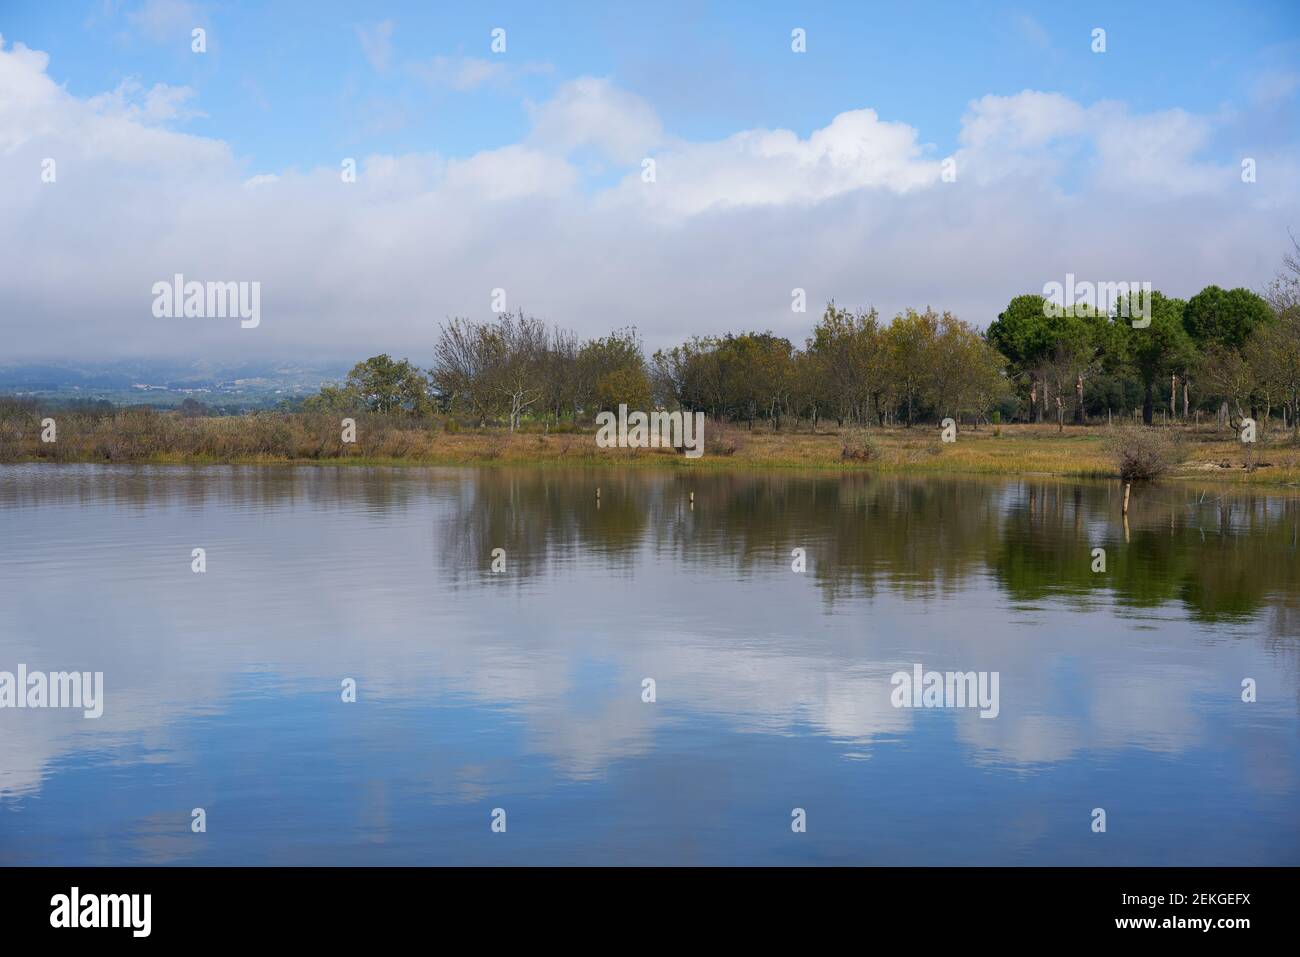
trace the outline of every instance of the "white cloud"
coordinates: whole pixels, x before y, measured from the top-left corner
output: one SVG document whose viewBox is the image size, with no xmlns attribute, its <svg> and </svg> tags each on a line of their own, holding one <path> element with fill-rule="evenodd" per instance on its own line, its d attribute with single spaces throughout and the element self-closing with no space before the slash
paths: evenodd
<svg viewBox="0 0 1300 957">
<path fill-rule="evenodd" d="M 563 85 L 550 100 L 540 104 L 528 103 L 527 107 L 533 124 L 532 140 L 546 147 L 568 152 L 581 147 L 593 147 L 616 162 L 627 163 L 640 161 L 649 150 L 663 141 L 663 129 L 652 106 L 640 96 L 619 89 L 604 78 L 583 77 Z"/>
<path fill-rule="evenodd" d="M 1028 15 L 1020 15 L 1012 20 L 1022 37 L 1039 50 L 1048 51 L 1052 50 L 1051 35 L 1038 20 Z"/>
<path fill-rule="evenodd" d="M 151 40 L 161 43 L 174 42 L 182 43 L 188 48 L 191 30 L 195 27 L 205 25 L 207 20 L 204 8 L 188 0 L 147 0 L 125 14 L 128 22 Z"/>
<path fill-rule="evenodd" d="M 1293 69 L 1273 69 L 1263 72 L 1254 82 L 1251 92 L 1252 99 L 1259 105 L 1268 105 L 1290 99 L 1300 90 L 1300 72 Z"/>
<path fill-rule="evenodd" d="M 898 194 L 939 181 L 940 161 L 926 158 L 916 141 L 916 131 L 904 124 L 881 122 L 872 109 L 844 112 L 803 140 L 789 130 L 757 130 L 740 132 L 720 142 L 676 145 L 656 154 L 656 185 L 662 189 L 644 190 L 639 171 L 624 182 L 623 195 L 635 195 L 652 208 L 679 216 L 728 207 L 812 205 L 855 190 L 879 188 Z"/>
<path fill-rule="evenodd" d="M 1133 116 L 1122 102 L 1104 101 L 1086 107 L 1059 94 L 1025 91 L 1010 97 L 986 96 L 971 103 L 964 118 L 957 157 L 959 167 L 983 183 L 1005 178 L 1046 180 L 1056 176 L 1072 162 L 1087 157 L 1094 170 L 1094 186 L 1104 190 L 1130 189 L 1154 196 L 1210 191 L 1231 180 L 1231 168 L 1198 160 L 1212 134 L 1212 120 L 1176 109 Z"/>
<path fill-rule="evenodd" d="M 536 150 L 517 145 L 479 153 L 465 160 L 448 161 L 445 182 L 446 191 L 464 198 L 466 194 L 478 195 L 492 202 L 528 197 L 562 196 L 570 192 L 577 179 L 576 171 L 564 159 Z"/>
<path fill-rule="evenodd" d="M 519 142 L 465 157 L 358 155 L 358 182 L 342 183 L 337 164 L 306 170 L 247 170 L 224 142 L 170 129 L 192 106 L 185 88 L 128 86 L 89 100 L 73 96 L 49 78 L 45 54 L 16 45 L 0 51 L 0 249 L 0 337 L 11 357 L 325 353 L 338 358 L 389 351 L 426 361 L 438 322 L 451 314 L 486 315 L 492 288 L 506 287 L 509 302 L 587 335 L 635 323 L 653 348 L 697 332 L 766 327 L 801 342 L 825 299 L 893 311 L 928 302 L 984 325 L 1011 296 L 1065 275 L 1148 280 L 1172 294 L 1188 295 L 1207 283 L 1259 286 L 1271 275 L 1296 219 L 1299 172 L 1293 150 L 1258 151 L 1260 182 L 1242 185 L 1231 158 L 1212 152 L 1217 118 L 1172 111 L 1138 115 L 1120 103 L 1081 104 L 1057 94 L 1034 92 L 975 100 L 961 121 L 956 183 L 941 182 L 939 153 L 913 127 L 865 108 L 845 111 L 805 136 L 788 130 L 744 130 L 706 143 L 670 138 L 649 102 L 598 78 L 575 81 L 531 109 L 533 130 Z M 197 278 L 261 280 L 263 321 L 255 332 L 219 323 L 160 321 L 150 316 L 150 285 L 179 271 Z M 578 165 L 590 150 L 625 174 L 622 182 L 597 187 Z M 795 285 L 808 290 L 810 313 L 791 314 L 788 296 Z M 640 158 L 648 152 L 658 160 L 656 183 L 641 182 Z M 40 182 L 45 157 L 58 159 L 58 183 Z"/>
<path fill-rule="evenodd" d="M 428 60 L 410 64 L 407 68 L 410 74 L 436 88 L 447 88 L 460 92 L 469 92 L 488 84 L 503 85 L 526 76 L 550 73 L 552 68 L 549 64 L 532 62 L 509 64 L 501 60 L 474 57 L 437 55 Z"/>
<path fill-rule="evenodd" d="M 192 89 L 159 84 L 146 91 L 135 81 L 122 82 L 114 91 L 85 99 L 76 98 L 57 85 L 45 72 L 49 57 L 18 43 L 7 51 L 0 35 L 0 89 L 7 91 L 0 103 L 0 152 L 15 154 L 22 148 L 42 148 L 44 156 L 69 159 L 101 172 L 105 163 L 122 163 L 135 172 L 152 176 L 162 169 L 184 177 L 196 168 L 230 163 L 230 150 L 224 143 L 159 128 L 163 122 L 193 115 L 186 106 L 193 96 Z M 105 183 L 105 198 L 111 203 L 111 186 Z"/>
<path fill-rule="evenodd" d="M 1174 194 L 1211 192 L 1220 184 L 1241 185 L 1235 168 L 1197 160 L 1209 140 L 1211 129 L 1208 121 L 1179 110 L 1171 110 L 1134 117 L 1121 107 L 1108 105 L 1094 109 L 1100 130 L 1095 144 L 1108 189 L 1120 187 L 1157 194 Z"/>
<path fill-rule="evenodd" d="M 98 112 L 118 115 L 122 118 L 148 125 L 160 125 L 169 121 L 180 121 L 203 115 L 188 105 L 195 95 L 195 91 L 188 87 L 173 87 L 166 84 L 157 84 L 145 92 L 136 80 L 124 80 L 114 91 L 89 98 L 87 104 Z"/>
<path fill-rule="evenodd" d="M 371 26 L 357 26 L 356 31 L 365 58 L 376 71 L 383 72 L 389 68 L 392 56 L 392 37 L 394 26 L 393 20 L 385 20 Z"/>
<path fill-rule="evenodd" d="M 12 152 L 30 140 L 53 133 L 57 128 L 50 111 L 61 92 L 45 72 L 48 64 L 48 54 L 32 50 L 17 42 L 6 52 L 4 38 L 0 34 L 0 90 L 6 91 L 0 105 L 0 151 Z"/>
<path fill-rule="evenodd" d="M 990 146 L 1014 149 L 1039 148 L 1062 136 L 1080 133 L 1084 129 L 1085 111 L 1079 104 L 1060 94 L 1027 90 L 1012 96 L 985 96 L 971 103 L 967 113 L 963 118 L 959 141 L 967 148 L 978 149 Z"/>
</svg>

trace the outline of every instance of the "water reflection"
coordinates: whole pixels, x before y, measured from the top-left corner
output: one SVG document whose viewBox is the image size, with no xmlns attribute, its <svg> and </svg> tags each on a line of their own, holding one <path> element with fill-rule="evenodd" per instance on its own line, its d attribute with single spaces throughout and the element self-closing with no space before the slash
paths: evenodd
<svg viewBox="0 0 1300 957">
<path fill-rule="evenodd" d="M 1126 534 L 1113 484 L 760 473 L 340 469 L 13 467 L 0 471 L 0 667 L 104 670 L 109 701 L 98 723 L 51 711 L 0 711 L 0 862 L 340 863 L 813 862 L 932 863 L 1297 863 L 1300 757 L 1297 750 L 1298 498 L 1175 486 L 1138 491 Z M 990 722 L 971 712 L 898 710 L 889 705 L 889 675 L 918 661 L 928 668 L 1001 672 L 1001 715 Z M 493 805 L 512 810 L 510 840 L 493 843 L 485 822 Z M 222 829 L 191 836 L 189 810 L 199 805 Z M 1112 807 L 1110 835 L 1090 834 L 1088 811 Z M 809 808 L 809 834 L 790 835 L 789 809 Z M 208 549 L 208 574 L 190 573 L 190 549 Z M 358 704 L 339 702 L 341 678 L 359 681 Z M 1258 702 L 1240 703 L 1241 679 L 1258 682 Z M 807 549 L 807 574 L 790 571 L 794 547 Z M 640 701 L 645 676 L 657 681 L 658 701 Z M 506 550 L 506 572 L 490 571 L 494 548 Z M 1091 571 L 1096 547 L 1106 549 L 1106 573 Z"/>
</svg>

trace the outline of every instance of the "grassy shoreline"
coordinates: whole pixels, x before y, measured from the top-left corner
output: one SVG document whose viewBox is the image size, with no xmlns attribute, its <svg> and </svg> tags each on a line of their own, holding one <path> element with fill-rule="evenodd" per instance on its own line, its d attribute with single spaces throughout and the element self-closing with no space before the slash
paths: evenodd
<svg viewBox="0 0 1300 957">
<path fill-rule="evenodd" d="M 666 449 L 601 449 L 592 431 L 510 433 L 497 429 L 451 431 L 384 420 L 358 420 L 356 443 L 341 443 L 336 420 L 306 422 L 271 417 L 260 422 L 247 418 L 179 420 L 160 417 L 144 432 L 113 428 L 112 423 L 66 423 L 55 443 L 42 443 L 35 432 L 26 432 L 22 441 L 0 449 L 0 463 L 33 462 L 194 465 L 499 466 L 701 469 L 712 470 L 791 469 L 902 474 L 1013 476 L 1046 475 L 1075 478 L 1118 478 L 1117 466 L 1104 445 L 1109 430 L 1104 426 L 1006 425 L 997 428 L 963 429 L 954 443 L 941 443 L 937 428 L 925 426 L 857 430 L 829 428 L 816 433 L 720 427 L 702 457 L 691 460 Z M 1219 430 L 1172 427 L 1182 438 L 1187 460 L 1164 479 L 1300 488 L 1300 448 L 1287 433 L 1274 429 L 1252 447 Z M 870 449 L 866 461 L 841 457 L 845 446 Z"/>
</svg>

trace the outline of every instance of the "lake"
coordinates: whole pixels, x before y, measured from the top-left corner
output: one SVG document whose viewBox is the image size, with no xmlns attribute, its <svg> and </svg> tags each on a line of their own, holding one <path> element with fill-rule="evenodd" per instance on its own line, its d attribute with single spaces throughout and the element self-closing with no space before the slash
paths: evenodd
<svg viewBox="0 0 1300 957">
<path fill-rule="evenodd" d="M 1177 485 L 1136 488 L 1126 528 L 1119 483 L 786 473 L 236 467 L 0 466 L 0 672 L 103 672 L 102 717 L 69 708 L 0 708 L 0 864 L 900 864 L 1199 865 L 1300 864 L 1300 551 L 1300 497 Z M 898 706 L 901 680 L 919 671 L 996 676 L 997 708 Z"/>
</svg>

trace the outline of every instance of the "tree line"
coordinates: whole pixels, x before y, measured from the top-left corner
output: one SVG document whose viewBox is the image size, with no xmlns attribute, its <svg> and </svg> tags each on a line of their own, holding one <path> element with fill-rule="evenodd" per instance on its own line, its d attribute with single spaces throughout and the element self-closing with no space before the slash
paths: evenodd
<svg viewBox="0 0 1300 957">
<path fill-rule="evenodd" d="M 442 324 L 428 370 L 383 354 L 356 364 L 342 384 L 327 386 L 304 403 L 308 409 L 449 414 L 517 429 L 524 418 L 576 423 L 624 403 L 631 409 L 679 409 L 775 430 L 832 419 L 839 425 L 908 425 L 950 417 L 976 425 L 1007 420 L 1085 423 L 1138 413 L 1146 424 L 1214 413 L 1224 425 L 1247 414 L 1265 423 L 1277 412 L 1293 430 L 1300 424 L 1300 242 L 1264 293 L 1209 286 L 1185 301 L 1152 291 L 1142 313 L 1150 324 L 1133 323 L 1122 301 L 1109 312 L 1085 306 L 1054 310 L 1041 294 L 1016 295 L 984 332 L 948 312 L 909 309 L 885 323 L 874 309 L 850 310 L 830 302 L 802 346 L 766 330 L 693 337 L 679 345 L 647 354 L 634 327 L 589 340 L 516 311 L 482 322 L 456 317 Z"/>
</svg>

